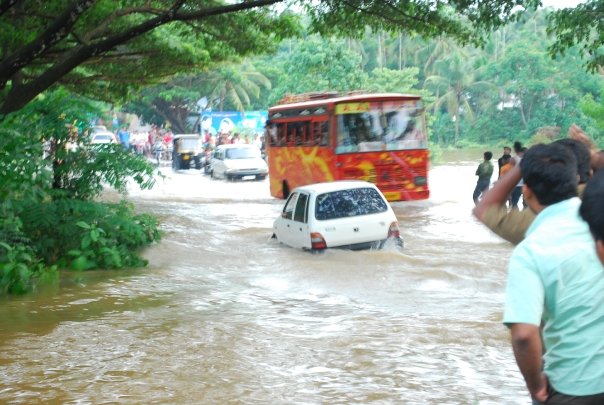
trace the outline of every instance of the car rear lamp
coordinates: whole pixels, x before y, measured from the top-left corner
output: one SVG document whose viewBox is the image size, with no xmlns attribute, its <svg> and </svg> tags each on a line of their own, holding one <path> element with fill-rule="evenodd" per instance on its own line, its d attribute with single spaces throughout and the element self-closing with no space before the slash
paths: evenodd
<svg viewBox="0 0 604 405">
<path fill-rule="evenodd" d="M 313 250 L 317 250 L 326 249 L 327 245 L 325 240 L 321 234 L 319 233 L 313 232 L 315 233 L 311 233 L 310 238 L 311 236 L 311 247 Z"/>
<path fill-rule="evenodd" d="M 398 223 L 397 221 L 391 223 L 389 229 L 388 234 L 388 238 L 398 238 L 400 237 L 400 233 Z"/>
</svg>

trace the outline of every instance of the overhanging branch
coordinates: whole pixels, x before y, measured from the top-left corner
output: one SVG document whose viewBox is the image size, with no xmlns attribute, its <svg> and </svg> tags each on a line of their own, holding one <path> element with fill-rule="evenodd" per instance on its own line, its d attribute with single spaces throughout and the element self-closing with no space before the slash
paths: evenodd
<svg viewBox="0 0 604 405">
<path fill-rule="evenodd" d="M 15 53 L 9 56 L 0 62 L 0 89 L 3 89 L 10 78 L 17 72 L 36 58 L 43 54 L 54 45 L 66 37 L 77 20 L 96 0 L 76 0 L 61 14 L 52 23 L 40 36 L 27 45 L 21 48 Z M 10 3 L 10 0 L 6 0 L 5 3 Z"/>
</svg>

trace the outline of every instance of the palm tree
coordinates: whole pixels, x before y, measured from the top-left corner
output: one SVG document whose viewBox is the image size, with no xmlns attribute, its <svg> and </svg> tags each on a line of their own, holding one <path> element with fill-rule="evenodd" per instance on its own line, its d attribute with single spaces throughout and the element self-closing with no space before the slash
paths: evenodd
<svg viewBox="0 0 604 405">
<path fill-rule="evenodd" d="M 251 104 L 253 98 L 258 98 L 260 95 L 261 88 L 271 89 L 272 85 L 269 79 L 261 73 L 257 71 L 253 65 L 247 61 L 239 65 L 230 64 L 221 66 L 219 69 L 210 72 L 204 77 L 204 81 L 210 84 L 210 94 L 209 99 L 215 102 L 219 111 L 223 111 L 225 104 L 231 106 L 235 109 L 242 112 Z"/>
<path fill-rule="evenodd" d="M 460 122 L 462 116 L 472 123 L 475 117 L 472 105 L 472 93 L 491 89 L 496 91 L 496 86 L 489 82 L 476 80 L 483 66 L 473 66 L 470 60 L 460 53 L 457 53 L 446 59 L 440 60 L 434 63 L 435 70 L 438 74 L 427 77 L 423 86 L 434 91 L 436 95 L 436 99 L 433 105 L 435 113 L 445 104 L 448 113 L 455 122 L 455 129 L 454 146 L 458 146 Z"/>
</svg>

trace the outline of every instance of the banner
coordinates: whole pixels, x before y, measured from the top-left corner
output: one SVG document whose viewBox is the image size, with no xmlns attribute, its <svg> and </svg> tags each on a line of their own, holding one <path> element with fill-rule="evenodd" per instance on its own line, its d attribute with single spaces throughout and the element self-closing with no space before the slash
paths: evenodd
<svg viewBox="0 0 604 405">
<path fill-rule="evenodd" d="M 235 111 L 211 111 L 202 113 L 201 124 L 201 131 L 202 135 L 206 130 L 213 134 L 221 132 L 228 132 L 232 133 L 239 132 L 245 132 L 263 133 L 265 124 L 268 119 L 268 111 L 247 111 L 243 113 Z"/>
</svg>

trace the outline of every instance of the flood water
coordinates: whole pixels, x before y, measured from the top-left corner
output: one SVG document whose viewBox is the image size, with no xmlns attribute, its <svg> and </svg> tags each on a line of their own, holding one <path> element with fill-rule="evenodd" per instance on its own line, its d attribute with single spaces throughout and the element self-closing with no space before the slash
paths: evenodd
<svg viewBox="0 0 604 405">
<path fill-rule="evenodd" d="M 475 170 L 483 153 L 479 151 L 470 157 L 447 156 L 447 163 L 433 166 L 430 172 L 431 199 L 425 201 L 393 203 L 405 242 L 405 250 L 357 251 L 332 250 L 320 255 L 294 250 L 270 239 L 272 224 L 284 202 L 269 196 L 268 182 L 229 182 L 211 179 L 197 171 L 174 173 L 166 169 L 167 178 L 150 191 L 132 190 L 128 198 L 142 211 L 155 213 L 162 221 L 163 241 L 143 253 L 150 263 L 147 268 L 124 272 L 64 273 L 60 286 L 28 296 L 0 299 L 0 403 L 23 404 L 401 404 L 531 404 L 513 357 L 507 330 L 501 324 L 506 267 L 512 247 L 489 232 L 472 217 L 472 192 L 476 181 Z"/>
</svg>

